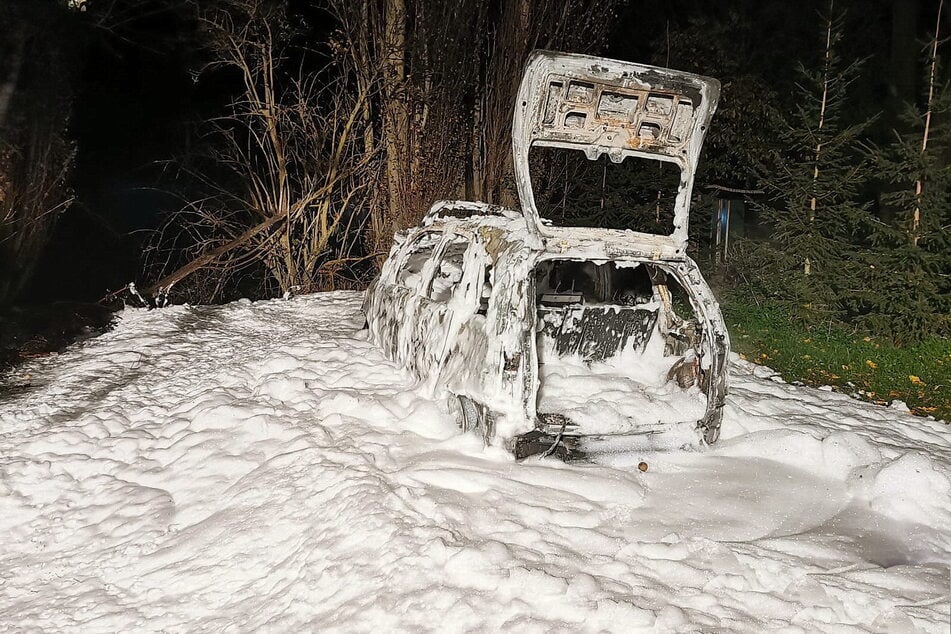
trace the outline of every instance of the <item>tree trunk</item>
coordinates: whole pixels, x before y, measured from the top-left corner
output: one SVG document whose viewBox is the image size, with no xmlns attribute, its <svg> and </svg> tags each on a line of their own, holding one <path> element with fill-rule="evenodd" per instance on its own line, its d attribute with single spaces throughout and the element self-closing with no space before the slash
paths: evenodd
<svg viewBox="0 0 951 634">
<path fill-rule="evenodd" d="M 832 49 L 832 41 L 834 0 L 830 0 L 825 49 L 825 58 L 823 72 L 823 88 L 817 132 L 821 131 L 824 127 L 830 79 L 830 73 Z M 814 162 L 813 183 L 817 183 L 820 172 L 819 165 L 822 147 L 822 141 L 818 140 L 814 152 Z M 810 200 L 810 208 L 808 219 L 810 226 L 815 222 L 817 207 L 817 198 L 814 194 Z M 810 275 L 812 271 L 812 260 L 807 256 L 804 261 L 803 270 L 805 275 Z"/>
<path fill-rule="evenodd" d="M 470 138 L 471 147 L 470 172 L 467 184 L 466 198 L 471 200 L 491 202 L 486 196 L 485 188 L 484 151 L 484 113 L 485 95 L 483 91 L 477 90 L 474 101 L 472 128 Z"/>
<path fill-rule="evenodd" d="M 384 39 L 385 59 L 384 70 L 385 122 L 387 209 L 392 231 L 398 228 L 399 221 L 405 216 L 405 176 L 409 130 L 409 116 L 405 92 L 406 35 L 405 31 L 407 17 L 405 0 L 385 0 Z"/>
<path fill-rule="evenodd" d="M 931 44 L 931 52 L 928 94 L 921 150 L 922 155 L 926 152 L 929 139 L 937 63 L 937 50 L 939 42 L 941 13 L 943 8 L 943 0 L 940 0 L 938 8 L 934 35 Z M 921 212 L 919 203 L 923 187 L 923 179 L 919 176 L 915 185 L 915 207 L 913 213 L 911 233 L 912 244 L 917 248 L 920 238 Z"/>
</svg>

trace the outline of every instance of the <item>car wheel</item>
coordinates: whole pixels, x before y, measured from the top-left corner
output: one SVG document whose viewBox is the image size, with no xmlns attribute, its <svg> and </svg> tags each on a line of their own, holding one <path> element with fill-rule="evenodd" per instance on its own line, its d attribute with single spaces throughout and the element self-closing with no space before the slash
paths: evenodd
<svg viewBox="0 0 951 634">
<path fill-rule="evenodd" d="M 449 411 L 462 431 L 466 432 L 477 429 L 481 426 L 482 419 L 480 408 L 470 399 L 464 396 L 450 394 L 447 398 L 447 403 Z"/>
<path fill-rule="evenodd" d="M 450 394 L 446 399 L 446 403 L 448 407 L 450 416 L 454 418 L 456 423 L 463 432 L 466 432 L 482 428 L 485 417 L 484 409 L 470 398 L 463 396 L 458 396 L 454 394 Z"/>
<path fill-rule="evenodd" d="M 450 393 L 447 398 L 446 405 L 450 414 L 463 432 L 477 430 L 482 437 L 486 446 L 491 445 L 495 431 L 495 417 L 489 409 L 467 397 L 455 395 Z"/>
</svg>

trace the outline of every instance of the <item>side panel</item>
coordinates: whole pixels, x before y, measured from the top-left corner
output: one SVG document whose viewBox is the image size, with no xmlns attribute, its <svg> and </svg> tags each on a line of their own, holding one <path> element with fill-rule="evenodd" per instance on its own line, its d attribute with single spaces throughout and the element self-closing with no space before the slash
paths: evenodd
<svg viewBox="0 0 951 634">
<path fill-rule="evenodd" d="M 402 366 L 404 361 L 400 356 L 399 342 L 400 334 L 406 320 L 407 305 L 411 303 L 413 292 L 409 289 L 388 283 L 382 278 L 376 281 L 367 292 L 367 299 L 365 305 L 370 340 L 381 348 L 387 358 Z"/>
<path fill-rule="evenodd" d="M 425 297 L 420 297 L 416 299 L 413 322 L 405 325 L 405 333 L 407 337 L 405 344 L 406 367 L 432 391 L 437 378 L 444 345 L 448 334 L 451 311 L 445 303 L 433 301 Z"/>
<path fill-rule="evenodd" d="M 386 357 L 406 369 L 408 361 L 408 330 L 412 329 L 418 318 L 417 312 L 419 303 L 418 290 L 422 280 L 418 280 L 406 285 L 397 282 L 398 273 L 403 270 L 411 257 L 419 257 L 415 253 L 416 245 L 434 232 L 426 230 L 413 230 L 406 233 L 397 234 L 397 241 L 382 269 L 380 276 L 368 289 L 364 305 L 364 310 L 368 323 L 370 340 L 382 349 Z M 425 268 L 420 278 L 425 277 Z"/>
<path fill-rule="evenodd" d="M 498 437 L 505 440 L 533 429 L 536 423 L 536 398 L 538 387 L 535 335 L 536 320 L 532 271 L 539 253 L 524 244 L 513 244 L 499 254 L 495 268 L 495 294 L 487 314 L 488 350 L 486 358 L 488 392 L 494 409 L 501 414 L 495 426 Z"/>
<path fill-rule="evenodd" d="M 487 353 L 489 346 L 489 337 L 487 333 L 487 317 L 480 308 L 488 256 L 480 238 L 471 235 L 470 246 L 465 255 L 463 277 L 451 300 L 452 309 L 439 369 L 439 382 L 442 387 L 455 394 L 466 396 L 486 406 L 490 405 L 486 383 L 490 374 L 487 370 Z"/>
<path fill-rule="evenodd" d="M 728 360 L 730 348 L 730 338 L 718 302 L 693 260 L 686 257 L 686 260 L 669 269 L 678 281 L 688 292 L 693 310 L 700 320 L 702 325 L 704 354 L 700 361 L 702 370 L 709 378 L 709 384 L 707 388 L 707 410 L 701 425 L 705 440 L 712 443 L 719 437 L 719 431 L 722 415 L 722 410 L 728 390 Z"/>
<path fill-rule="evenodd" d="M 419 379 L 431 393 L 448 388 L 455 393 L 471 396 L 482 402 L 486 396 L 480 381 L 486 358 L 485 316 L 477 315 L 481 276 L 478 255 L 485 252 L 471 235 L 445 226 L 444 237 L 421 270 L 418 282 L 409 289 L 396 281 L 413 252 L 415 242 L 424 231 L 413 234 L 405 247 L 396 252 L 385 265 L 380 277 L 368 291 L 365 305 L 371 340 L 382 347 L 386 356 Z M 436 299 L 429 297 L 435 276 L 450 245 L 465 246 L 461 278 L 455 281 L 451 295 Z M 481 341 L 471 341 L 473 334 L 481 334 Z"/>
<path fill-rule="evenodd" d="M 465 298 L 466 306 L 456 305 L 451 327 L 456 329 L 447 341 L 449 346 L 440 377 L 440 385 L 454 394 L 466 396 L 488 408 L 494 417 L 495 438 L 504 440 L 535 428 L 535 396 L 537 389 L 534 344 L 535 319 L 532 311 L 530 269 L 537 253 L 520 244 L 499 242 L 490 229 L 476 240 L 474 247 L 467 255 L 467 281 L 460 299 Z M 485 266 L 491 269 L 491 295 L 481 315 L 478 309 L 484 278 Z"/>
<path fill-rule="evenodd" d="M 447 225 L 444 239 L 433 259 L 433 269 L 421 289 L 418 314 L 419 319 L 416 325 L 415 372 L 424 381 L 428 390 L 434 394 L 440 389 L 445 389 L 450 377 L 450 371 L 446 369 L 447 358 L 454 349 L 461 329 L 475 314 L 478 307 L 476 284 L 480 271 L 475 261 L 476 252 L 481 248 L 474 241 L 475 236 L 457 226 Z"/>
</svg>

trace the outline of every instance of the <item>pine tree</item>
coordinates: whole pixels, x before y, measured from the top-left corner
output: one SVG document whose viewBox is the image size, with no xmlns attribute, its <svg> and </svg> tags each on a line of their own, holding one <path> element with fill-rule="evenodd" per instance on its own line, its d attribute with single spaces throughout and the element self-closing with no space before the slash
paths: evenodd
<svg viewBox="0 0 951 634">
<path fill-rule="evenodd" d="M 872 330 L 893 336 L 898 342 L 911 343 L 931 335 L 946 336 L 951 334 L 951 163 L 951 85 L 940 81 L 941 72 L 937 58 L 939 38 L 937 27 L 928 49 L 926 93 L 922 109 L 909 104 L 903 119 L 904 133 L 895 132 L 895 142 L 883 149 L 872 149 L 880 178 L 897 188 L 882 197 L 883 204 L 895 213 L 889 222 L 879 221 L 870 236 L 876 248 L 874 257 L 866 255 L 868 269 L 872 274 L 872 291 L 864 299 L 867 313 L 862 319 Z"/>
<path fill-rule="evenodd" d="M 844 15 L 836 12 L 830 1 L 829 14 L 824 20 L 822 59 L 815 70 L 799 65 L 798 90 L 792 95 L 793 111 L 778 117 L 777 148 L 768 164 L 761 167 L 767 200 L 760 204 L 760 211 L 773 231 L 772 240 L 758 249 L 759 269 L 753 272 L 761 289 L 773 298 L 787 304 L 792 312 L 810 321 L 821 318 L 843 317 L 848 313 L 845 298 L 860 276 L 855 237 L 869 216 L 868 205 L 860 201 L 860 192 L 869 175 L 869 165 L 861 150 L 861 137 L 869 121 L 848 125 L 850 85 L 860 73 L 862 59 L 845 63 L 838 53 L 842 40 Z"/>
</svg>

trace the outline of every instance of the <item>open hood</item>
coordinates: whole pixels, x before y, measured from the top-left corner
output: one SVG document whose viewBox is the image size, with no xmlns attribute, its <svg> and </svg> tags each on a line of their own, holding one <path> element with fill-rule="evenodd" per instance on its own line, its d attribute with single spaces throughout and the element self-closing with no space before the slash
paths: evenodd
<svg viewBox="0 0 951 634">
<path fill-rule="evenodd" d="M 513 127 L 514 165 L 521 205 L 530 229 L 538 238 L 551 237 L 540 219 L 535 201 L 529 165 L 529 152 L 532 146 L 546 146 L 582 150 L 592 161 L 605 154 L 616 164 L 628 157 L 644 158 L 674 163 L 680 167 L 681 179 L 675 203 L 673 233 L 669 236 L 652 236 L 659 257 L 682 257 L 686 250 L 689 206 L 696 166 L 706 129 L 716 107 L 720 86 L 717 80 L 679 71 L 583 55 L 534 50 L 529 59 L 516 102 Z"/>
</svg>

